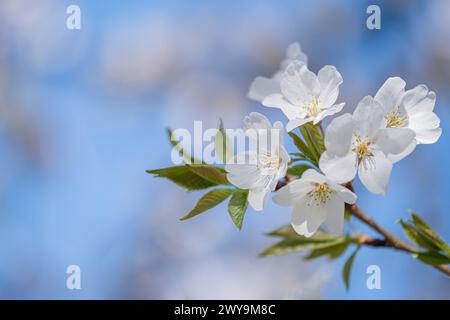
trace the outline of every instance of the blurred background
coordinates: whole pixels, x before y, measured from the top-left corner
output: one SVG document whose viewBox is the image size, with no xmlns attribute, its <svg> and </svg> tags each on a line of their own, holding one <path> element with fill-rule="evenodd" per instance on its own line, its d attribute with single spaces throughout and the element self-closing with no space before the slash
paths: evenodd
<svg viewBox="0 0 450 320">
<path fill-rule="evenodd" d="M 193 129 L 193 120 L 203 120 L 204 127 L 216 127 L 220 116 L 229 128 L 240 127 L 243 116 L 252 111 L 264 112 L 272 121 L 286 119 L 278 110 L 265 108 L 245 97 L 253 77 L 275 73 L 289 43 L 299 41 L 308 58 L 310 69 L 316 72 L 325 64 L 334 64 L 344 77 L 339 100 L 347 103 L 347 111 L 351 111 L 363 96 L 375 93 L 387 77 L 396 75 L 405 78 L 409 89 L 423 82 L 437 93 L 436 113 L 440 116 L 443 135 L 437 144 L 417 147 L 414 154 L 395 166 L 386 197 L 370 195 L 357 183 L 360 206 L 390 230 L 403 237 L 396 219 L 408 217 L 407 209 L 413 208 L 449 241 L 450 119 L 450 2 L 443 0 L 419 1 L 231 1 L 2 0 L 0 4 L 0 298 L 9 299 L 154 299 L 158 298 L 341 299 L 450 299 L 450 281 L 433 269 L 415 261 L 410 256 L 388 250 L 368 248 L 360 251 L 353 268 L 350 291 L 346 292 L 341 279 L 341 269 L 347 255 L 332 263 L 323 259 L 306 263 L 297 255 L 260 259 L 256 255 L 274 241 L 262 235 L 290 221 L 290 209 L 271 205 L 261 214 L 248 209 L 242 232 L 235 230 L 223 204 L 200 217 L 182 223 L 177 219 L 194 206 L 202 192 L 187 193 L 167 181 L 156 179 L 145 173 L 146 169 L 170 166 L 170 148 L 165 131 L 165 127 Z M 66 290 L 66 267 L 73 264 L 81 267 L 81 290 Z M 381 30 L 368 31 L 366 9 L 371 3 L 381 6 Z M 66 8 L 73 3 L 81 7 L 81 30 L 68 30 Z M 381 267 L 381 290 L 368 290 L 366 269 L 371 263 Z M 352 229 L 370 232 L 355 221 Z"/>
</svg>

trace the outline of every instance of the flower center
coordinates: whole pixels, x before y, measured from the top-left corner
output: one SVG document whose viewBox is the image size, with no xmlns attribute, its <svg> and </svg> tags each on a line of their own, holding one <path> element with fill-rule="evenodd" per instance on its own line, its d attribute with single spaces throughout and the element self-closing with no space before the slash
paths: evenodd
<svg viewBox="0 0 450 320">
<path fill-rule="evenodd" d="M 362 138 L 359 134 L 355 134 L 355 136 L 353 142 L 353 146 L 352 151 L 356 154 L 357 164 L 358 165 L 362 163 L 367 170 L 368 165 L 372 165 L 373 163 L 373 159 L 374 155 L 373 150 L 373 141 L 368 138 L 369 137 Z"/>
<path fill-rule="evenodd" d="M 261 171 L 261 174 L 266 175 L 271 175 L 275 174 L 278 170 L 280 162 L 280 160 L 278 156 L 270 154 L 260 154 L 259 156 L 259 160 L 258 167 Z"/>
<path fill-rule="evenodd" d="M 307 205 L 311 205 L 313 201 L 315 205 L 324 204 L 329 200 L 330 200 L 331 196 L 335 191 L 329 187 L 330 186 L 326 183 L 314 183 L 314 189 L 308 193 L 308 195 L 311 201 Z"/>
<path fill-rule="evenodd" d="M 319 105 L 319 101 L 317 97 L 313 97 L 310 102 L 310 104 L 306 107 L 306 111 L 309 117 L 316 117 L 321 110 L 321 109 Z"/>
<path fill-rule="evenodd" d="M 394 110 L 390 112 L 385 115 L 385 118 L 387 122 L 386 127 L 389 128 L 401 128 L 406 126 L 407 124 L 408 119 L 407 114 L 401 115 L 399 108 L 397 106 L 396 110 Z"/>
</svg>

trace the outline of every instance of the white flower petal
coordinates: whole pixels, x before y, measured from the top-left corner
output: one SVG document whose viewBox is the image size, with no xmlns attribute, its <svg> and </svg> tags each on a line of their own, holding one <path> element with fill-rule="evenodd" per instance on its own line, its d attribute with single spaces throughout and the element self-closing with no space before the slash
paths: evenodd
<svg viewBox="0 0 450 320">
<path fill-rule="evenodd" d="M 325 221 L 327 214 L 326 205 L 309 205 L 308 196 L 304 197 L 294 205 L 291 223 L 292 226 L 297 233 L 306 237 L 312 236 L 317 230 L 321 224 Z"/>
<path fill-rule="evenodd" d="M 416 134 L 416 139 L 418 143 L 427 144 L 435 143 L 439 138 L 441 134 L 440 124 L 440 120 L 438 116 L 433 112 L 422 111 L 412 114 L 409 118 L 409 128 L 413 130 Z"/>
<path fill-rule="evenodd" d="M 403 153 L 414 140 L 415 134 L 413 130 L 406 128 L 383 128 L 385 129 L 380 129 L 377 135 L 376 143 L 385 154 L 387 156 L 390 154 L 398 154 Z"/>
<path fill-rule="evenodd" d="M 320 84 L 320 90 L 319 101 L 323 107 L 327 108 L 333 105 L 336 101 L 339 94 L 339 87 L 341 83 L 342 85 L 343 80 L 341 75 L 334 66 L 327 65 L 320 69 L 317 76 Z"/>
<path fill-rule="evenodd" d="M 308 70 L 307 66 L 303 63 L 299 61 L 292 61 L 287 67 L 280 80 L 280 85 L 281 91 L 286 99 L 292 104 L 300 106 L 305 106 L 309 104 L 313 96 L 317 96 L 320 91 L 320 85 L 316 75 L 312 72 Z"/>
<path fill-rule="evenodd" d="M 280 71 L 275 74 L 274 77 L 279 79 L 282 73 L 293 60 L 296 60 L 301 62 L 307 64 L 307 58 L 306 54 L 302 52 L 300 44 L 297 42 L 293 42 L 295 43 L 290 44 L 287 49 L 286 52 L 286 58 L 281 62 L 280 67 Z"/>
<path fill-rule="evenodd" d="M 302 179 L 306 179 L 310 181 L 321 183 L 323 183 L 327 181 L 327 179 L 324 175 L 313 169 L 307 169 L 302 175 Z"/>
<path fill-rule="evenodd" d="M 239 188 L 244 189 L 248 189 L 258 181 L 259 177 L 259 172 L 256 166 L 247 166 L 245 167 L 249 170 L 238 174 L 231 172 L 227 174 L 227 178 L 229 182 Z M 238 166 L 240 165 L 235 165 Z"/>
<path fill-rule="evenodd" d="M 398 154 L 390 154 L 386 157 L 393 163 L 395 163 L 403 159 L 412 153 L 415 149 L 417 145 L 417 142 L 415 138 L 408 147 L 402 152 Z"/>
<path fill-rule="evenodd" d="M 284 146 L 284 145 L 281 144 L 279 150 L 279 156 L 283 164 L 287 165 L 291 160 L 289 153 L 286 150 Z M 284 177 L 284 174 L 283 175 Z"/>
<path fill-rule="evenodd" d="M 303 118 L 306 114 L 306 113 L 302 111 L 299 107 L 294 105 L 289 102 L 280 94 L 274 94 L 267 96 L 262 102 L 263 105 L 267 107 L 272 107 L 281 109 L 288 119 L 291 120 L 298 118 Z"/>
<path fill-rule="evenodd" d="M 349 204 L 353 204 L 356 202 L 357 198 L 356 194 L 347 188 L 339 184 L 334 183 L 330 183 L 331 187 L 337 192 L 337 196 L 344 202 Z"/>
<path fill-rule="evenodd" d="M 273 198 L 273 202 L 281 206 L 292 206 L 302 198 L 309 192 L 314 188 L 311 182 L 303 179 L 298 179 L 289 183 L 285 186 L 278 190 Z"/>
<path fill-rule="evenodd" d="M 435 94 L 433 93 L 428 97 L 429 91 L 426 85 L 419 85 L 414 88 L 406 91 L 403 95 L 402 100 L 401 98 L 401 103 L 407 111 L 408 113 L 413 112 L 417 109 L 418 112 L 420 109 L 425 108 L 421 111 L 433 111 L 434 106 L 433 99 L 435 99 Z M 417 106 L 419 103 L 420 107 L 418 109 Z M 423 105 L 422 102 L 426 102 Z"/>
<path fill-rule="evenodd" d="M 398 106 L 406 84 L 404 80 L 398 77 L 389 77 L 385 82 L 378 91 L 375 96 L 374 99 L 380 103 L 383 109 L 383 114 L 391 111 Z"/>
<path fill-rule="evenodd" d="M 268 196 L 267 198 L 268 194 L 272 191 L 267 187 L 265 188 L 253 188 L 249 190 L 248 199 L 248 201 L 252 208 L 256 211 L 262 211 L 265 207 L 267 202 Z"/>
<path fill-rule="evenodd" d="M 374 151 L 375 155 L 372 159 L 373 161 L 371 165 L 364 165 L 364 163 L 360 163 L 358 173 L 359 173 L 359 177 L 364 186 L 371 192 L 375 194 L 381 195 L 385 195 L 389 179 L 392 169 L 392 162 L 386 158 L 382 152 L 375 152 Z"/>
<path fill-rule="evenodd" d="M 246 130 L 250 129 L 261 130 L 267 130 L 267 131 L 272 129 L 272 125 L 268 119 L 268 118 L 263 115 L 263 114 L 256 112 L 251 112 L 249 115 L 244 118 L 244 124 L 243 129 Z"/>
<path fill-rule="evenodd" d="M 434 109 L 435 104 L 436 100 L 436 96 L 435 92 L 431 91 L 429 91 L 425 97 L 424 97 L 419 101 L 414 101 L 414 104 L 410 101 L 405 101 L 405 96 L 404 98 L 402 102 L 402 103 L 408 114 L 408 115 L 412 115 L 418 112 L 432 112 Z"/>
<path fill-rule="evenodd" d="M 260 173 L 258 171 L 255 165 L 254 167 L 246 166 L 250 169 L 246 172 L 240 173 L 241 174 L 236 174 L 231 172 L 227 174 L 227 178 L 230 183 L 239 188 L 244 189 L 249 189 L 259 178 L 258 174 Z"/>
<path fill-rule="evenodd" d="M 351 115 L 347 113 L 333 119 L 326 129 L 324 143 L 325 141 L 325 146 L 328 152 L 334 155 L 341 156 L 341 157 L 345 155 L 349 152 L 350 147 L 354 128 L 354 123 L 353 119 Z"/>
<path fill-rule="evenodd" d="M 319 166 L 322 172 L 331 180 L 337 183 L 344 183 L 353 180 L 356 174 L 357 169 L 356 162 L 356 157 L 355 153 L 351 152 L 342 157 L 330 155 L 328 152 L 324 152 L 321 157 L 319 161 Z"/>
<path fill-rule="evenodd" d="M 287 132 L 289 132 L 302 125 L 313 120 L 313 118 L 297 118 L 292 120 L 291 120 L 287 123 L 286 128 Z"/>
<path fill-rule="evenodd" d="M 269 78 L 262 77 L 258 77 L 254 79 L 251 85 L 247 96 L 251 99 L 261 102 L 263 101 L 263 99 L 272 94 L 281 94 L 280 88 L 280 84 L 277 80 Z"/>
<path fill-rule="evenodd" d="M 284 126 L 282 122 L 280 121 L 276 121 L 273 125 L 273 129 L 279 130 L 277 131 L 279 132 L 278 147 L 276 148 L 282 147 L 284 143 L 284 134 L 283 136 L 284 130 Z M 280 154 L 279 152 L 276 154 Z"/>
<path fill-rule="evenodd" d="M 327 109 L 321 111 L 315 119 L 314 122 L 314 124 L 316 124 L 324 119 L 325 117 L 333 115 L 341 111 L 345 105 L 345 103 L 341 103 L 339 104 L 333 105 Z"/>
<path fill-rule="evenodd" d="M 299 43 L 297 42 L 293 42 L 295 43 L 290 44 L 287 49 L 286 52 L 286 56 L 288 59 L 295 60 L 293 59 L 303 61 L 306 65 L 307 61 L 307 57 L 306 56 L 301 49 L 301 47 Z"/>
<path fill-rule="evenodd" d="M 374 137 L 377 132 L 380 128 L 383 122 L 383 116 L 384 116 L 381 105 L 370 96 L 366 96 L 360 101 L 353 114 L 353 118 L 356 123 L 356 127 L 358 131 L 361 136 L 366 136 L 370 138 Z"/>
<path fill-rule="evenodd" d="M 257 166 L 257 153 L 253 151 L 248 152 L 242 152 L 230 159 L 230 161 L 226 164 L 225 169 L 228 173 L 227 174 L 227 178 L 229 182 L 238 187 L 244 189 L 248 189 L 257 182 L 260 178 L 260 172 Z"/>
<path fill-rule="evenodd" d="M 329 233 L 333 235 L 341 235 L 343 231 L 344 221 L 344 217 L 345 207 L 344 202 L 339 196 L 334 196 L 329 199 L 326 204 L 326 209 L 327 213 L 326 216 L 325 225 L 327 228 Z"/>
<path fill-rule="evenodd" d="M 422 132 L 417 132 L 417 134 L 416 138 L 419 143 L 424 144 L 432 144 L 436 142 L 440 137 L 442 133 L 442 129 L 440 128 L 436 128 L 436 129 L 424 131 Z"/>
</svg>

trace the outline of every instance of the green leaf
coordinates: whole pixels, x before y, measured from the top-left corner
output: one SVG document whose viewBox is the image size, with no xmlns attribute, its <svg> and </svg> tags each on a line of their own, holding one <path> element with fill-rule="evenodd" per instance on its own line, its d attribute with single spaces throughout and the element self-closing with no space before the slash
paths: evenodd
<svg viewBox="0 0 450 320">
<path fill-rule="evenodd" d="M 273 245 L 266 249 L 258 255 L 264 257 L 278 255 L 282 255 L 294 252 L 301 251 L 305 251 L 323 248 L 339 243 L 342 243 L 344 237 L 332 238 L 324 238 L 320 236 L 318 237 L 314 236 L 310 238 L 300 236 L 295 237 L 289 237 L 282 240 Z"/>
<path fill-rule="evenodd" d="M 401 220 L 400 219 L 400 223 L 402 227 L 405 234 L 409 240 L 423 248 L 424 248 L 435 251 L 439 251 L 439 247 L 430 239 L 425 235 L 418 230 L 415 226 Z"/>
<path fill-rule="evenodd" d="M 310 122 L 305 124 L 300 127 L 300 130 L 305 138 L 306 141 L 310 141 L 310 142 L 312 146 L 317 152 L 320 159 L 320 155 L 325 151 L 324 138 L 317 124 L 315 125 Z M 305 137 L 306 134 L 308 138 Z"/>
<path fill-rule="evenodd" d="M 205 189 L 213 186 L 217 184 L 207 180 L 196 174 L 186 165 L 177 166 L 160 169 L 152 170 L 146 170 L 147 173 L 156 175 L 156 177 L 161 177 L 166 178 L 178 185 L 189 190 L 196 190 Z"/>
<path fill-rule="evenodd" d="M 268 236 L 274 237 L 291 238 L 298 238 L 302 240 L 303 241 L 308 241 L 312 242 L 327 241 L 335 240 L 336 238 L 329 235 L 320 231 L 320 230 L 315 233 L 313 237 L 307 238 L 296 233 L 291 224 L 289 224 L 280 227 L 271 232 L 265 234 Z"/>
<path fill-rule="evenodd" d="M 299 127 L 300 132 L 304 139 L 308 148 L 309 151 L 310 149 L 311 159 L 316 166 L 318 162 L 320 157 L 320 153 L 319 152 L 316 148 L 308 130 L 307 129 L 304 125 L 303 125 Z"/>
<path fill-rule="evenodd" d="M 446 265 L 450 264 L 450 257 L 444 255 L 437 252 L 430 251 L 428 252 L 413 254 L 413 258 L 414 257 L 427 264 L 435 266 L 440 265 Z"/>
<path fill-rule="evenodd" d="M 411 213 L 412 218 L 412 222 L 418 231 L 419 232 L 430 240 L 437 247 L 443 251 L 448 255 L 450 255 L 450 248 L 447 244 L 438 233 L 431 228 L 426 222 L 415 213 L 411 210 L 409 210 L 410 215 Z"/>
<path fill-rule="evenodd" d="M 194 164 L 200 164 L 204 162 L 199 159 L 194 157 L 189 153 L 189 152 L 184 149 L 176 139 L 174 135 L 172 130 L 169 128 L 167 128 L 167 133 L 171 144 L 179 153 L 179 154 L 183 156 L 184 160 L 188 163 Z"/>
<path fill-rule="evenodd" d="M 227 135 L 225 130 L 224 127 L 222 119 L 220 119 L 219 126 L 219 130 L 216 135 L 215 140 L 215 149 L 216 155 L 218 159 L 221 163 L 226 163 L 227 161 L 228 160 L 232 158 L 234 154 L 233 146 Z"/>
<path fill-rule="evenodd" d="M 351 216 L 352 216 L 350 212 L 346 209 L 344 212 L 344 217 L 347 222 L 350 222 L 351 220 Z"/>
<path fill-rule="evenodd" d="M 195 206 L 189 213 L 179 219 L 182 221 L 191 218 L 212 208 L 216 206 L 222 202 L 230 196 L 233 191 L 232 189 L 219 188 L 221 189 L 216 189 L 212 190 L 207 193 L 199 200 Z"/>
<path fill-rule="evenodd" d="M 226 176 L 226 172 L 223 168 L 215 167 L 214 166 L 205 164 L 206 165 L 188 165 L 189 169 L 196 174 L 201 177 L 217 185 L 231 185 L 228 181 Z"/>
<path fill-rule="evenodd" d="M 297 237 L 299 236 L 295 231 L 290 224 L 289 225 L 285 225 L 276 229 L 277 230 L 275 230 L 265 234 L 268 236 L 275 237 L 280 237 L 284 238 L 289 237 Z"/>
<path fill-rule="evenodd" d="M 356 255 L 358 252 L 360 248 L 360 246 L 358 246 L 345 263 L 343 268 L 342 275 L 345 287 L 346 287 L 346 290 L 348 290 L 350 286 L 350 276 L 352 268 Z"/>
<path fill-rule="evenodd" d="M 289 155 L 299 157 L 297 158 L 302 158 L 302 160 L 306 160 L 305 156 L 301 153 L 296 152 L 292 152 L 290 153 L 289 154 Z"/>
<path fill-rule="evenodd" d="M 248 190 L 236 189 L 232 194 L 231 198 L 228 204 L 228 211 L 231 218 L 233 222 L 240 231 L 243 224 L 244 217 L 248 206 Z"/>
<path fill-rule="evenodd" d="M 304 172 L 309 169 L 311 169 L 311 166 L 304 164 L 300 164 L 298 165 L 290 166 L 287 171 L 287 174 L 293 175 L 301 177 Z"/>
<path fill-rule="evenodd" d="M 294 143 L 296 146 L 302 153 L 306 159 L 310 161 L 314 164 L 317 165 L 317 160 L 313 150 L 310 150 L 309 148 L 302 139 L 293 132 L 292 131 L 288 133 L 291 138 L 292 138 Z"/>
<path fill-rule="evenodd" d="M 328 246 L 321 248 L 312 250 L 305 258 L 305 260 L 310 260 L 323 256 L 327 256 L 328 259 L 332 260 L 337 258 L 343 254 L 351 243 L 350 239 L 347 236 L 340 241 L 335 242 L 337 243 L 332 243 Z"/>
</svg>

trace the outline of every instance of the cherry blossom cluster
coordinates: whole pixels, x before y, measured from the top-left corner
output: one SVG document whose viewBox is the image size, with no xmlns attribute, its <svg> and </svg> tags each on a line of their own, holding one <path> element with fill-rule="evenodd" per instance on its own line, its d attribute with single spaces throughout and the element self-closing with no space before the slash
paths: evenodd
<svg viewBox="0 0 450 320">
<path fill-rule="evenodd" d="M 307 58 L 297 42 L 288 47 L 285 60 L 281 62 L 279 70 L 270 78 L 258 77 L 253 81 L 248 94 L 251 99 L 259 101 L 263 106 L 280 109 L 287 118 L 286 130 L 289 132 L 307 123 L 311 123 L 323 130 L 325 151 L 321 154 L 317 167 L 306 170 L 299 179 L 290 182 L 278 190 L 277 183 L 285 176 L 291 159 L 284 146 L 282 137 L 272 142 L 272 148 L 256 148 L 238 153 L 225 167 L 228 181 L 239 188 L 248 190 L 248 201 L 254 210 L 260 211 L 265 208 L 270 194 L 277 189 L 273 200 L 276 204 L 293 207 L 291 225 L 298 234 L 310 237 L 323 225 L 329 233 L 338 235 L 343 231 L 345 203 L 352 204 L 356 202 L 357 196 L 344 185 L 349 182 L 353 181 L 357 175 L 364 186 L 371 192 L 378 195 L 385 195 L 393 165 L 413 152 L 418 144 L 431 144 L 436 142 L 441 135 L 440 120 L 433 111 L 436 99 L 435 93 L 422 84 L 406 91 L 406 82 L 398 77 L 388 78 L 375 95 L 362 98 L 353 113 L 347 113 L 334 117 L 325 129 L 322 119 L 340 113 L 346 103 L 337 103 L 340 85 L 344 82 L 342 76 L 334 66 L 324 66 L 316 74 L 308 69 Z M 277 129 L 282 131 L 285 127 L 279 122 L 273 124 L 262 114 L 254 112 L 244 119 L 244 130 L 252 129 L 262 133 Z M 248 162 L 241 160 L 251 158 L 257 160 Z"/>
</svg>

